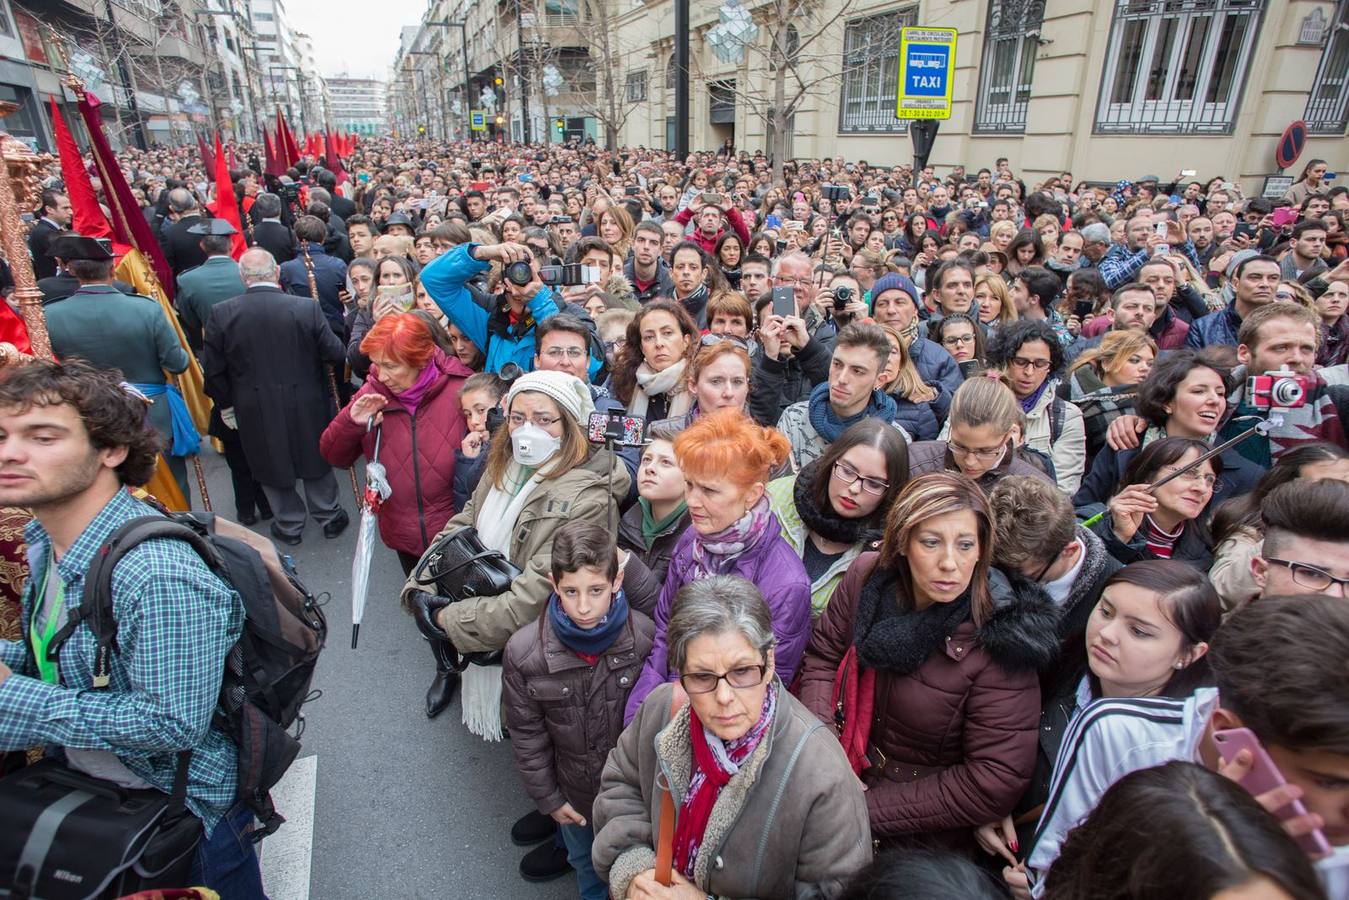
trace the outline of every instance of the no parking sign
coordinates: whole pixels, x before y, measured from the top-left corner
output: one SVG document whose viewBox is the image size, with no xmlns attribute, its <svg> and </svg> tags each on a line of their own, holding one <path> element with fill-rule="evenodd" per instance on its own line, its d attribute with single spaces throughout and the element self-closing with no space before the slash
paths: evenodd
<svg viewBox="0 0 1349 900">
<path fill-rule="evenodd" d="M 904 119 L 946 119 L 951 117 L 954 61 L 957 33 L 955 29 L 916 26 L 901 28 L 896 117 Z"/>
</svg>

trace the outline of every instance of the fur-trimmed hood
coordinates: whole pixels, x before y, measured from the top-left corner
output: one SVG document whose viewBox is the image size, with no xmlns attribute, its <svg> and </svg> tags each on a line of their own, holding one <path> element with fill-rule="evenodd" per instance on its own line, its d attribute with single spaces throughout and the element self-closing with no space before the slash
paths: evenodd
<svg viewBox="0 0 1349 900">
<path fill-rule="evenodd" d="M 1046 670 L 1058 660 L 1060 646 L 1058 632 L 1060 612 L 1043 587 L 1018 573 L 1007 573 L 997 569 L 990 569 L 990 586 L 993 596 L 994 613 L 978 631 L 978 641 L 996 662 L 1005 669 L 1013 672 Z"/>
</svg>

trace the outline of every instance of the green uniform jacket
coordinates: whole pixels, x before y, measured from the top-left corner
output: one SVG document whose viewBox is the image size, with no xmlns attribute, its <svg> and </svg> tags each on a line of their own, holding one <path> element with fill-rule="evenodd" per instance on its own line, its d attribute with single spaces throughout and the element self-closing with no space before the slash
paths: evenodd
<svg viewBox="0 0 1349 900">
<path fill-rule="evenodd" d="M 120 371 L 129 383 L 162 384 L 166 382 L 165 371 L 176 374 L 187 370 L 190 358 L 158 302 L 143 296 L 122 294 L 110 285 L 84 285 L 69 297 L 46 308 L 45 313 L 53 351 L 58 359 L 80 358 L 99 369 Z M 167 400 L 160 396 L 149 410 L 150 421 L 167 439 L 172 435 L 170 412 Z"/>
<path fill-rule="evenodd" d="M 212 256 L 201 265 L 183 272 L 177 278 L 177 288 L 175 303 L 182 325 L 191 346 L 199 351 L 202 345 L 204 332 L 213 306 L 222 301 L 243 294 L 246 288 L 239 274 L 238 264 L 228 256 Z"/>
</svg>

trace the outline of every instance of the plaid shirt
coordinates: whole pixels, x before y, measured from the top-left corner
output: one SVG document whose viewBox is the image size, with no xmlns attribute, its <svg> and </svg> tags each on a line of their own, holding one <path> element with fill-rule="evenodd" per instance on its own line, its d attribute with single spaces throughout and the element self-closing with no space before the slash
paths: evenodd
<svg viewBox="0 0 1349 900">
<path fill-rule="evenodd" d="M 79 627 L 60 651 L 61 685 L 50 685 L 38 679 L 34 663 L 24 642 L 0 641 L 0 659 L 14 671 L 0 686 L 0 750 L 22 749 L 41 744 L 67 748 L 111 751 L 135 775 L 165 792 L 171 791 L 178 751 L 192 749 L 187 804 L 209 833 L 234 802 L 237 782 L 237 749 L 229 737 L 211 724 L 222 681 L 225 656 L 241 636 L 244 616 L 241 599 L 208 569 L 188 544 L 166 538 L 138 544 L 115 568 L 112 585 L 118 635 L 108 689 L 91 690 L 95 638 L 86 624 Z M 156 512 L 120 489 L 59 560 L 55 568 L 65 584 L 64 608 L 73 611 L 80 606 L 85 574 L 98 550 L 121 523 Z M 22 600 L 25 636 L 50 555 L 50 538 L 36 519 L 25 530 L 31 574 Z"/>
</svg>

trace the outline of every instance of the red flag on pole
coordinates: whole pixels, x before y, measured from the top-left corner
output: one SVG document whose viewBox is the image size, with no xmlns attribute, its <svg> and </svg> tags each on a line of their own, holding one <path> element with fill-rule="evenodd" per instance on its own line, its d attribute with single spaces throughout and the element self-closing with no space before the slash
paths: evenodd
<svg viewBox="0 0 1349 900">
<path fill-rule="evenodd" d="M 234 148 L 232 144 L 226 148 L 226 157 L 228 168 L 232 171 L 238 171 L 238 167 L 236 163 Z"/>
<path fill-rule="evenodd" d="M 280 174 L 284 174 L 285 170 L 295 166 L 300 160 L 299 148 L 293 133 L 289 129 L 282 111 L 278 106 L 276 115 L 277 121 L 277 154 L 283 165 L 283 170 Z"/>
<path fill-rule="evenodd" d="M 51 101 L 51 112 L 63 179 L 73 211 L 73 229 L 83 236 L 97 238 L 110 238 L 114 232 L 98 204 L 97 197 L 77 146 L 59 110 L 53 97 Z"/>
<path fill-rule="evenodd" d="M 116 240 L 136 248 L 151 263 L 167 302 L 172 303 L 175 283 L 172 271 L 157 240 L 133 195 L 104 132 L 100 110 L 101 101 L 89 91 L 80 93 L 78 107 L 90 137 L 92 154 L 112 212 L 111 223 Z"/>
<path fill-rule="evenodd" d="M 333 172 L 337 180 L 337 184 L 340 185 L 350 180 L 350 175 L 345 171 L 341 157 L 340 144 L 339 140 L 331 131 L 325 135 L 325 153 L 328 164 L 328 169 Z"/>
<path fill-rule="evenodd" d="M 205 173 L 209 175 L 214 173 L 216 165 L 215 157 L 207 145 L 201 132 L 198 132 L 194 126 L 193 131 L 197 142 L 199 153 Z"/>
<path fill-rule="evenodd" d="M 243 227 L 228 166 L 221 148 L 219 136 L 215 136 L 215 148 L 216 166 L 214 174 L 216 185 L 216 197 L 214 213 L 216 217 L 230 223 L 237 230 L 231 238 L 231 257 L 237 261 L 247 247 L 243 232 Z"/>
</svg>

